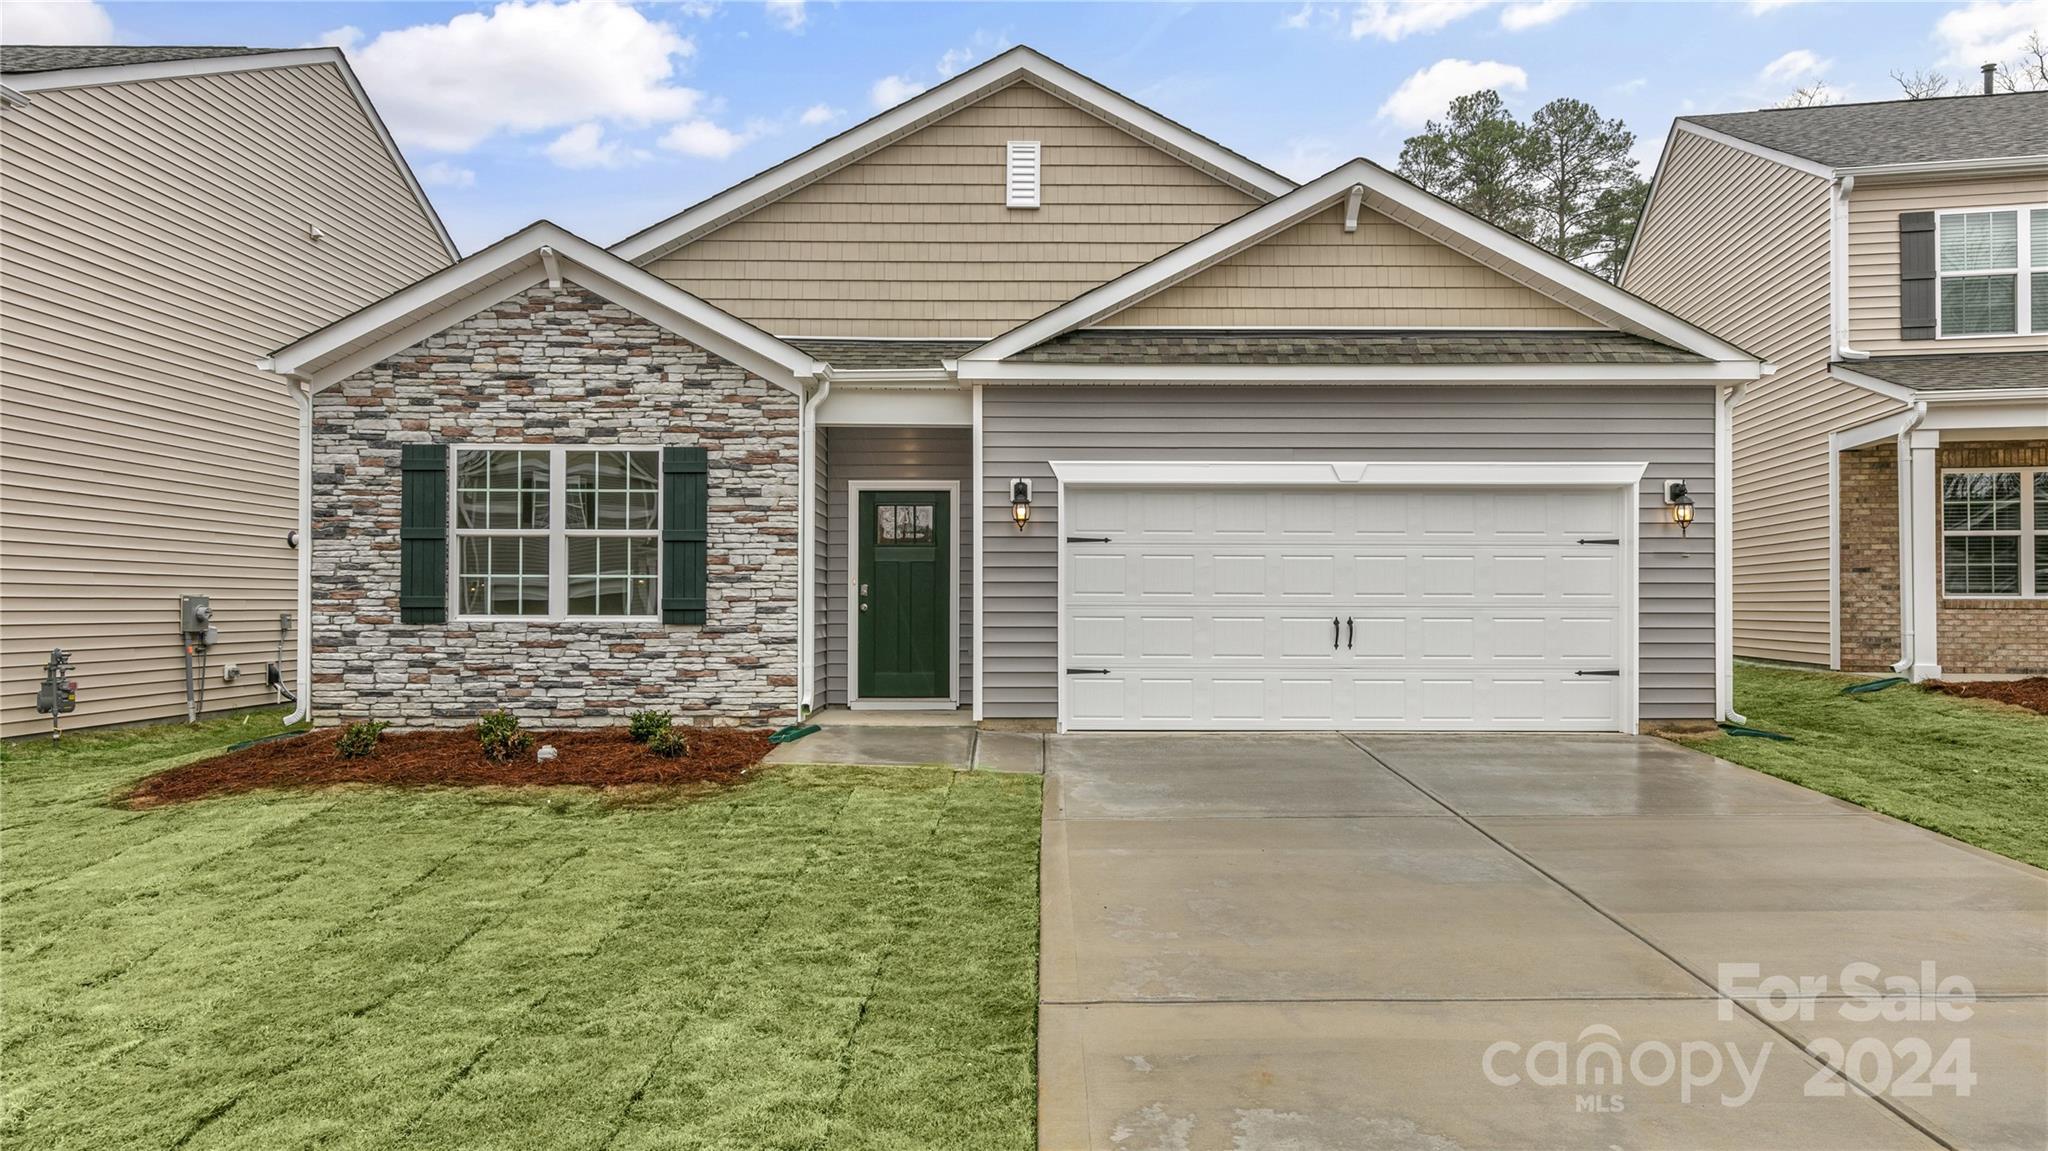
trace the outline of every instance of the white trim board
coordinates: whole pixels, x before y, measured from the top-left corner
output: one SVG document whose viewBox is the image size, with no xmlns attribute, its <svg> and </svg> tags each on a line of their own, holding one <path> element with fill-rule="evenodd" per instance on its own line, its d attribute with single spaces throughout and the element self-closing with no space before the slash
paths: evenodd
<svg viewBox="0 0 2048 1151">
<path fill-rule="evenodd" d="M 326 64 L 335 65 L 433 228 L 452 264 L 461 255 L 419 181 L 339 48 L 317 47 L 242 55 L 24 73 L 5 73 L 7 89 L 22 94 L 82 87 L 103 86 Z"/>
<path fill-rule="evenodd" d="M 1251 365 L 1074 364 L 962 359 L 953 362 L 960 382 L 1112 383 L 1121 382 L 1186 384 L 1277 383 L 1309 384 L 1380 383 L 1428 383 L 1432 384 L 1530 382 L 1586 385 L 1658 382 L 1750 381 L 1760 376 L 1756 363 L 1723 361 L 1683 364 L 1591 364 Z"/>
<path fill-rule="evenodd" d="M 850 709 L 958 709 L 960 684 L 961 573 L 957 569 L 961 544 L 956 535 L 962 513 L 959 480 L 862 479 L 846 481 L 847 503 L 848 572 L 845 586 L 848 618 L 848 639 L 843 670 L 846 678 L 846 706 Z M 889 697 L 865 701 L 860 698 L 858 676 L 860 614 L 858 591 L 862 538 L 859 497 L 865 491 L 947 492 L 950 500 L 949 543 L 945 553 L 948 559 L 949 629 L 949 692 L 944 698 L 908 699 Z"/>
<path fill-rule="evenodd" d="M 1268 200 L 1294 189 L 1293 182 L 1025 46 L 1014 47 L 850 129 L 619 242 L 611 250 L 636 264 L 653 260 L 841 168 L 942 117 L 1016 83 L 1027 82 L 1251 194 Z"/>
<path fill-rule="evenodd" d="M 959 358 L 964 379 L 969 365 L 1000 361 L 1066 332 L 1093 324 L 1236 254 L 1348 197 L 1354 187 L 1363 187 L 1370 208 L 1488 265 L 1527 287 L 1620 328 L 1749 370 L 1753 379 L 1763 366 L 1756 358 L 1716 336 L 1622 290 L 1595 275 L 1466 212 L 1362 158 L 1348 161 L 1322 176 L 1020 326 Z"/>
<path fill-rule="evenodd" d="M 551 255 L 563 274 L 607 299 L 802 397 L 807 382 L 826 375 L 828 367 L 797 348 L 547 221 L 539 221 L 459 262 L 280 349 L 260 368 L 309 381 L 315 391 L 323 390 L 386 357 L 514 295 L 549 280 L 545 266 Z"/>
</svg>

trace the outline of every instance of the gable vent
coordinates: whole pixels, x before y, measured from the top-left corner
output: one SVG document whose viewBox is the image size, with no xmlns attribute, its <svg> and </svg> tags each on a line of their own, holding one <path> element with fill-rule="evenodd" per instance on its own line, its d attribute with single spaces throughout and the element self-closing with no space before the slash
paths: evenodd
<svg viewBox="0 0 2048 1151">
<path fill-rule="evenodd" d="M 1041 203 L 1041 142 L 1033 140 L 1021 141 L 1008 141 L 1007 149 L 1006 207 L 1037 209 Z"/>
</svg>

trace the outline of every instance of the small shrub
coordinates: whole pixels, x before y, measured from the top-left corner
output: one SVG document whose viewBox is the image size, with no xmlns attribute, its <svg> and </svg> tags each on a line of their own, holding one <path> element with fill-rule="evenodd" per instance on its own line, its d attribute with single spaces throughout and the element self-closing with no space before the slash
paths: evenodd
<svg viewBox="0 0 2048 1151">
<path fill-rule="evenodd" d="M 649 743 L 657 736 L 670 730 L 672 726 L 672 717 L 670 713 L 662 710 L 645 710 L 632 713 L 629 719 L 629 732 L 634 742 Z"/>
<path fill-rule="evenodd" d="M 475 727 L 483 755 L 494 763 L 504 763 L 524 754 L 533 744 L 533 735 L 521 730 L 517 717 L 503 710 L 484 714 Z"/>
<path fill-rule="evenodd" d="M 367 757 L 374 752 L 382 732 L 390 725 L 385 722 L 372 720 L 353 723 L 346 726 L 337 740 L 336 753 L 341 759 L 355 759 Z"/>
<path fill-rule="evenodd" d="M 647 740 L 648 749 L 665 758 L 679 758 L 688 754 L 688 741 L 683 729 L 665 725 L 661 729 Z"/>
</svg>

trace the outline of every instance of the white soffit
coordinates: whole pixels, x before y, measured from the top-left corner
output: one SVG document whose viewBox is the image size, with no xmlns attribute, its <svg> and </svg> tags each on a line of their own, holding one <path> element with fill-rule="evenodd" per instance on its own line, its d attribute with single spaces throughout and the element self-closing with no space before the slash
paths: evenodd
<svg viewBox="0 0 2048 1151">
<path fill-rule="evenodd" d="M 1249 193 L 1268 200 L 1293 190 L 1293 182 L 1025 46 L 1011 49 L 931 89 L 614 245 L 612 252 L 637 264 L 652 260 L 870 154 L 908 134 L 1015 83 L 1028 82 L 1130 134 Z"/>
<path fill-rule="evenodd" d="M 325 388 L 386 357 L 522 291 L 548 281 L 550 261 L 567 278 L 763 378 L 802 394 L 804 381 L 824 375 L 828 366 L 765 332 L 545 220 L 536 223 L 411 286 L 280 349 L 261 367 L 270 371 L 307 380 L 315 390 Z"/>
</svg>

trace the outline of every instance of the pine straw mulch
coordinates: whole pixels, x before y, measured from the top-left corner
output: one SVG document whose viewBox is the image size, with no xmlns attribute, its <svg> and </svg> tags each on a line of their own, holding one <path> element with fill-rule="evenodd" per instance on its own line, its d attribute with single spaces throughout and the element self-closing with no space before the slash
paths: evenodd
<svg viewBox="0 0 2048 1151">
<path fill-rule="evenodd" d="M 2029 709 L 2037 713 L 2048 714 L 2048 676 L 2035 676 L 2023 679 L 2003 681 L 1931 681 L 1924 685 L 1932 690 L 1959 697 L 1990 700 Z"/>
<path fill-rule="evenodd" d="M 401 787 L 487 787 L 570 786 L 605 788 L 644 785 L 733 784 L 773 748 L 765 731 L 729 728 L 687 728 L 688 754 L 666 759 L 632 740 L 624 725 L 610 728 L 534 731 L 534 746 L 553 745 L 558 757 L 546 763 L 536 761 L 533 749 L 508 763 L 494 763 L 484 758 L 474 729 L 384 733 L 371 756 L 341 759 L 334 749 L 341 732 L 337 727 L 264 742 L 143 778 L 121 798 L 129 807 L 147 807 L 264 789 L 302 789 L 354 783 Z"/>
</svg>

